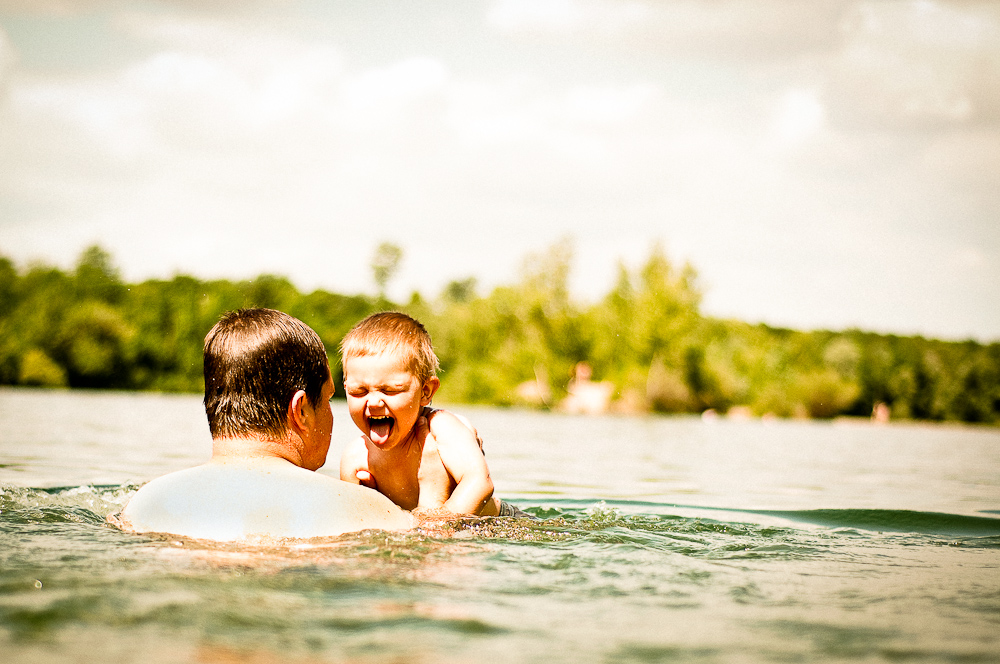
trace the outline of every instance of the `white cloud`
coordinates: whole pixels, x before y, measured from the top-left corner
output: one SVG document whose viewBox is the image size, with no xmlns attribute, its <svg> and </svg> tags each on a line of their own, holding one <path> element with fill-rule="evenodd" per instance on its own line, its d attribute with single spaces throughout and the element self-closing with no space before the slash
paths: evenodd
<svg viewBox="0 0 1000 664">
<path fill-rule="evenodd" d="M 826 51 L 837 42 L 837 19 L 843 12 L 848 0 L 816 0 L 806 3 L 796 0 L 771 0 L 766 2 L 677 0 L 668 3 L 648 0 L 497 0 L 487 15 L 490 25 L 501 33 L 513 36 L 546 39 L 570 38 L 589 43 L 598 43 L 633 53 L 650 51 L 668 55 L 686 54 L 709 59 L 725 59 L 739 53 L 742 57 L 772 56 L 800 52 Z"/>
<path fill-rule="evenodd" d="M 651 99 L 658 95 L 655 86 L 648 84 L 627 86 L 577 87 L 569 92 L 565 107 L 567 122 L 578 123 L 586 126 L 617 125 L 635 119 Z"/>
<path fill-rule="evenodd" d="M 501 31 L 521 31 L 566 32 L 582 28 L 589 17 L 587 10 L 578 0 L 501 0 L 493 4 L 487 15 L 487 20 Z"/>
<path fill-rule="evenodd" d="M 1000 125 L 987 126 L 974 126 L 962 132 L 943 132 L 930 139 L 920 154 L 919 168 L 926 176 L 928 181 L 965 191 L 969 195 L 986 195 L 992 200 L 991 207 L 1000 205 L 1000 192 L 995 185 L 1000 181 Z"/>
<path fill-rule="evenodd" d="M 553 186 L 564 166 L 551 169 L 554 160 L 572 157 L 576 162 L 574 169 L 602 164 L 609 151 L 630 143 L 634 134 L 647 130 L 643 141 L 656 140 L 648 133 L 659 134 L 654 110 L 660 99 L 660 91 L 653 84 L 551 86 L 537 79 L 523 78 L 488 84 L 459 81 L 448 91 L 447 121 L 454 137 L 460 141 L 461 149 L 472 155 L 484 148 L 491 150 L 491 161 L 501 154 L 509 155 L 522 165 L 511 164 L 511 169 L 523 172 L 525 165 L 542 166 L 536 186 Z M 623 164 L 626 175 L 631 170 Z"/>
<path fill-rule="evenodd" d="M 8 73 L 14 64 L 15 54 L 13 47 L 9 42 L 9 37 L 0 25 L 0 90 L 4 87 Z"/>
<path fill-rule="evenodd" d="M 815 134 L 822 128 L 825 120 L 825 108 L 818 96 L 817 90 L 808 90 L 794 89 L 784 93 L 774 119 L 773 132 L 780 143 L 787 145 L 795 145 Z"/>
<path fill-rule="evenodd" d="M 831 68 L 828 96 L 834 104 L 833 117 L 843 125 L 907 129 L 1000 120 L 1000 6 L 995 3 L 948 3 L 918 0 L 910 2 L 860 2 L 844 25 L 844 46 Z"/>
<path fill-rule="evenodd" d="M 439 61 L 428 58 L 410 58 L 385 67 L 352 74 L 343 82 L 342 93 L 346 121 L 354 128 L 376 131 L 386 126 L 411 121 L 405 115 L 414 113 L 420 103 L 439 97 L 444 93 L 450 78 L 447 70 Z M 414 117 L 421 118 L 418 112 Z"/>
<path fill-rule="evenodd" d="M 150 139 L 142 118 L 143 110 L 139 100 L 126 94 L 109 79 L 84 77 L 62 80 L 54 80 L 36 76 L 19 77 L 12 87 L 9 107 L 14 121 L 22 120 L 30 125 L 48 119 L 56 124 L 50 130 L 60 127 L 68 144 L 79 145 L 85 141 L 86 148 L 109 156 L 114 159 L 129 160 L 148 147 Z"/>
</svg>

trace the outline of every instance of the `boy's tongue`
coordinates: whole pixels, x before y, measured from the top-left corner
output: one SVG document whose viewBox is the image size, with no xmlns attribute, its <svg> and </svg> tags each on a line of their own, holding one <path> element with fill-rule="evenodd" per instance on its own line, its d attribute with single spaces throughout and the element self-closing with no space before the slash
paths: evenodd
<svg viewBox="0 0 1000 664">
<path fill-rule="evenodd" d="M 370 435 L 372 442 L 378 445 L 384 444 L 388 439 L 391 432 L 393 421 L 390 419 L 370 420 Z"/>
</svg>

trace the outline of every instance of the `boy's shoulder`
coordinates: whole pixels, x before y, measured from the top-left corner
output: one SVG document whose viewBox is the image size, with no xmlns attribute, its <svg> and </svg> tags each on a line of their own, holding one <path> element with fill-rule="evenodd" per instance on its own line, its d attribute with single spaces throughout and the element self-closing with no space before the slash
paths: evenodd
<svg viewBox="0 0 1000 664">
<path fill-rule="evenodd" d="M 431 434 L 437 436 L 439 432 L 446 433 L 461 431 L 472 432 L 474 430 L 471 424 L 468 420 L 456 414 L 446 410 L 437 409 L 427 407 L 424 411 L 424 415 L 427 419 L 428 424 Z"/>
<path fill-rule="evenodd" d="M 439 444 L 443 440 L 446 444 L 451 441 L 470 442 L 475 441 L 482 450 L 482 441 L 477 430 L 468 419 L 463 416 L 446 410 L 435 409 L 427 407 L 424 414 L 427 418 L 429 431 Z"/>
<path fill-rule="evenodd" d="M 429 424 L 445 422 L 451 424 L 459 424 L 470 430 L 474 429 L 470 421 L 465 417 L 451 411 L 428 406 L 424 407 L 421 414 L 427 418 Z"/>
</svg>

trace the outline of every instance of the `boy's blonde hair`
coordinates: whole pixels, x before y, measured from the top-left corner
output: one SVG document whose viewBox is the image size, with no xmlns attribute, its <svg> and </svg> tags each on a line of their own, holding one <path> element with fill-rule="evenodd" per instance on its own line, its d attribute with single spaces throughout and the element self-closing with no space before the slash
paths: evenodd
<svg viewBox="0 0 1000 664">
<path fill-rule="evenodd" d="M 371 315 L 356 324 L 343 339 L 340 346 L 342 367 L 348 358 L 390 353 L 402 355 L 407 370 L 423 382 L 435 377 L 439 368 L 439 362 L 432 346 L 431 337 L 422 324 L 408 315 L 398 312 L 381 312 Z"/>
</svg>

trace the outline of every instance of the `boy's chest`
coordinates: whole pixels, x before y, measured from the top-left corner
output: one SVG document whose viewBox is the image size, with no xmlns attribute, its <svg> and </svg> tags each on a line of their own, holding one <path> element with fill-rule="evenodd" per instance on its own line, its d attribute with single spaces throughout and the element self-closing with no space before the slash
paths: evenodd
<svg viewBox="0 0 1000 664">
<path fill-rule="evenodd" d="M 399 455 L 369 455 L 368 463 L 370 471 L 376 480 L 379 491 L 402 509 L 411 510 L 420 507 L 441 507 L 450 495 L 453 484 L 436 451 L 415 449 Z"/>
</svg>

